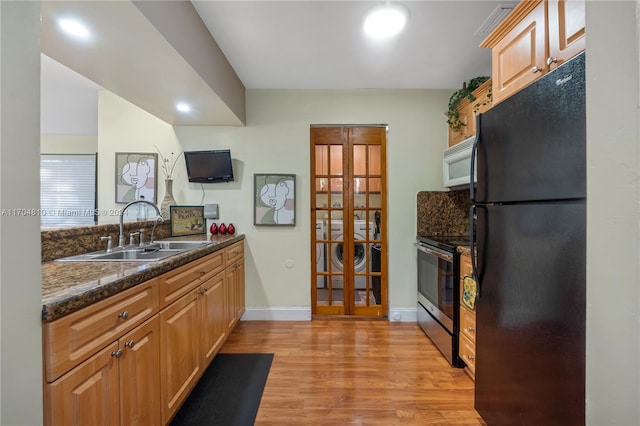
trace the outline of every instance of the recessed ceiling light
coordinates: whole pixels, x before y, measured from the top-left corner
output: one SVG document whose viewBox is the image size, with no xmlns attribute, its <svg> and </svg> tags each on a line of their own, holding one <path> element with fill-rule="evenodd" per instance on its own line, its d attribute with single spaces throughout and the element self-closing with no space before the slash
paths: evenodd
<svg viewBox="0 0 640 426">
<path fill-rule="evenodd" d="M 79 21 L 74 19 L 59 19 L 58 23 L 61 29 L 66 33 L 76 38 L 81 39 L 89 39 L 91 34 L 86 26 Z"/>
<path fill-rule="evenodd" d="M 406 9 L 398 5 L 391 5 L 389 1 L 384 5 L 374 9 L 366 16 L 364 23 L 364 31 L 369 37 L 376 38 L 386 38 L 391 37 L 397 34 L 403 29 L 407 22 L 408 14 Z"/>
<path fill-rule="evenodd" d="M 189 105 L 185 103 L 180 103 L 176 104 L 176 109 L 181 112 L 183 112 L 185 113 L 190 111 L 191 109 Z"/>
</svg>

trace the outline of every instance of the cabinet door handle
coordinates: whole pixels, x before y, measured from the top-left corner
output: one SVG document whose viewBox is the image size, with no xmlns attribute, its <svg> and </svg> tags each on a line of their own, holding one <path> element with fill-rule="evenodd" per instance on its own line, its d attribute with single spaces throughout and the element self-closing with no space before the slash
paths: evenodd
<svg viewBox="0 0 640 426">
<path fill-rule="evenodd" d="M 124 343 L 125 347 L 132 348 L 135 346 L 135 342 L 134 340 L 130 340 L 130 341 Z"/>
<path fill-rule="evenodd" d="M 112 357 L 119 358 L 122 356 L 123 352 L 121 349 L 119 349 L 117 350 L 112 352 L 111 355 Z"/>
<path fill-rule="evenodd" d="M 543 69 L 539 67 L 535 66 L 531 69 L 531 70 L 533 74 L 534 72 L 534 74 L 542 71 Z"/>
<path fill-rule="evenodd" d="M 546 62 L 549 67 L 550 65 L 558 62 L 558 59 L 550 56 L 551 57 L 548 57 Z"/>
<path fill-rule="evenodd" d="M 472 333 L 475 331 L 475 328 L 471 327 L 468 327 L 467 330 Z"/>
<path fill-rule="evenodd" d="M 472 360 L 474 359 L 474 356 L 470 355 L 467 355 L 467 359 L 471 361 Z"/>
<path fill-rule="evenodd" d="M 119 319 L 120 318 L 123 319 L 127 319 L 129 315 L 128 312 L 129 311 L 124 311 L 118 314 Z"/>
<path fill-rule="evenodd" d="M 206 288 L 203 288 L 199 290 L 198 293 L 199 295 L 203 295 L 205 294 L 207 290 Z"/>
</svg>

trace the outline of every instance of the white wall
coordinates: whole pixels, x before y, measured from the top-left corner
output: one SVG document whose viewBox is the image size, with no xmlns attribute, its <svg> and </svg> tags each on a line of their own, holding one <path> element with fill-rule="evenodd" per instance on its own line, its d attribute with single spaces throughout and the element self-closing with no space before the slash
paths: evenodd
<svg viewBox="0 0 640 426">
<path fill-rule="evenodd" d="M 38 214 L 26 215 L 19 210 L 17 216 L 5 213 L 0 216 L 0 425 L 42 425 L 42 374 L 41 305 L 40 226 Z M 0 86 L 2 90 L 0 113 L 0 209 L 31 209 L 35 211 L 39 208 L 40 86 L 40 2 L 13 2 L 1 1 L 0 6 L 0 31 L 1 49 Z"/>
<path fill-rule="evenodd" d="M 412 245 L 416 234 L 416 193 L 421 190 L 443 190 L 441 172 L 441 153 L 447 143 L 445 112 L 451 91 L 403 90 L 306 91 L 302 90 L 248 90 L 247 95 L 247 126 L 243 128 L 229 127 L 176 127 L 176 134 L 185 150 L 230 148 L 234 159 L 236 182 L 205 185 L 204 203 L 218 203 L 220 207 L 220 222 L 233 222 L 239 232 L 247 235 L 246 249 L 247 308 L 310 307 L 310 129 L 311 124 L 389 124 L 387 151 L 389 242 L 389 299 L 390 313 L 395 309 L 415 311 L 416 299 L 416 278 L 415 251 Z M 292 228 L 255 227 L 253 223 L 252 200 L 254 173 L 296 173 L 296 227 Z M 200 184 L 187 184 L 186 179 L 173 184 L 185 188 L 177 198 L 179 203 L 200 204 L 203 197 Z M 289 270 L 284 264 L 290 259 L 295 266 Z"/>
<path fill-rule="evenodd" d="M 40 144 L 40 154 L 95 154 L 98 149 L 98 140 L 97 136 L 60 135 L 41 135 Z"/>
<path fill-rule="evenodd" d="M 587 423 L 594 426 L 611 425 L 640 425 L 640 202 L 639 81 L 638 2 L 614 1 L 587 1 L 587 53 L 586 57 L 587 117 L 587 373 L 587 399 L 586 403 Z"/>
<path fill-rule="evenodd" d="M 117 223 L 118 217 L 112 213 L 121 209 L 125 205 L 115 203 L 115 152 L 150 153 L 158 153 L 154 144 L 165 157 L 170 157 L 172 152 L 179 156 L 181 149 L 178 143 L 172 126 L 109 91 L 104 90 L 99 92 L 98 112 L 98 209 L 102 212 L 98 219 L 100 224 Z M 164 176 L 161 170 L 160 157 L 158 155 L 157 194 L 157 204 L 159 205 L 165 193 Z M 182 179 L 183 165 L 182 169 L 176 167 L 176 173 L 174 179 L 178 180 Z M 126 215 L 135 220 L 134 211 Z"/>
</svg>

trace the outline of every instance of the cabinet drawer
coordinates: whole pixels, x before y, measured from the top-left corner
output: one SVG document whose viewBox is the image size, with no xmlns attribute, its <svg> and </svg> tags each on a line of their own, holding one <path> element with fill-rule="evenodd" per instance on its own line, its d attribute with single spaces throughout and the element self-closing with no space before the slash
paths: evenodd
<svg viewBox="0 0 640 426">
<path fill-rule="evenodd" d="M 460 277 L 461 279 L 465 277 L 466 276 L 472 276 L 472 269 L 471 260 L 470 256 L 466 255 L 461 255 L 460 258 Z"/>
<path fill-rule="evenodd" d="M 471 342 L 475 343 L 476 327 L 476 320 L 475 313 L 473 313 L 464 307 L 460 307 L 460 330 Z"/>
<path fill-rule="evenodd" d="M 116 295 L 54 321 L 43 325 L 43 331 L 46 378 L 47 382 L 52 382 L 66 372 L 88 358 L 106 345 L 116 340 L 121 336 L 158 312 L 158 292 L 157 279 L 153 279 Z"/>
<path fill-rule="evenodd" d="M 238 260 L 244 258 L 244 245 L 242 241 L 229 246 L 226 250 L 226 266 L 230 265 L 234 263 Z"/>
<path fill-rule="evenodd" d="M 160 279 L 160 309 L 164 308 L 178 299 L 200 284 L 224 269 L 224 250 L 220 250 L 182 266 L 161 276 Z"/>
<path fill-rule="evenodd" d="M 475 373 L 475 346 L 462 332 L 459 336 L 459 356 L 465 363 L 471 372 Z"/>
</svg>

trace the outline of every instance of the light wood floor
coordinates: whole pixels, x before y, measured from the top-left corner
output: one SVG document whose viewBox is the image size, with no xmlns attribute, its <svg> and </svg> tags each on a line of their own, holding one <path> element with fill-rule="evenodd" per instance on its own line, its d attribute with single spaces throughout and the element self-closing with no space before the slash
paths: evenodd
<svg viewBox="0 0 640 426">
<path fill-rule="evenodd" d="M 256 420 L 257 425 L 485 425 L 473 407 L 473 383 L 463 370 L 451 367 L 437 349 L 415 323 L 391 323 L 384 320 L 325 319 L 308 322 L 264 321 L 241 321 L 220 351 L 228 353 L 271 353 L 275 354 Z"/>
</svg>

